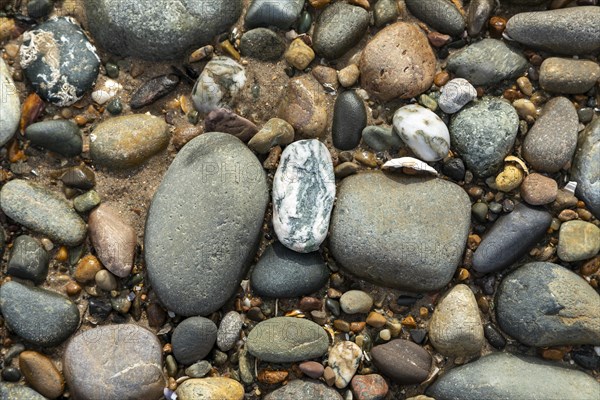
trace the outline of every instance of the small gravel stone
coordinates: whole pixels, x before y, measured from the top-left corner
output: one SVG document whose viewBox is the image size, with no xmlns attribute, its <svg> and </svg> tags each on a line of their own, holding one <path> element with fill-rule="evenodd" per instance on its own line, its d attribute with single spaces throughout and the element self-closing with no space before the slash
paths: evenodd
<svg viewBox="0 0 600 400">
<path fill-rule="evenodd" d="M 335 400 L 343 400 L 343 398 L 335 389 L 327 387 L 325 384 L 306 380 L 297 379 L 291 381 L 286 385 L 266 395 L 264 400 L 287 400 L 310 399 Z"/>
<path fill-rule="evenodd" d="M 377 151 L 393 150 L 398 149 L 402 146 L 402 140 L 393 132 L 393 128 L 378 126 L 366 126 L 362 132 L 362 139 L 368 146 Z"/>
<path fill-rule="evenodd" d="M 91 190 L 79 196 L 78 196 L 73 199 L 73 205 L 76 211 L 80 213 L 85 213 L 90 211 L 96 207 L 101 203 L 101 199 L 99 194 L 95 190 Z"/>
<path fill-rule="evenodd" d="M 173 353 L 177 361 L 185 365 L 189 365 L 202 359 L 210 353 L 217 339 L 217 326 L 210 320 L 203 317 L 192 317 L 186 319 L 177 326 L 173 333 L 171 342 L 173 346 Z"/>
<path fill-rule="evenodd" d="M 318 55 L 327 59 L 335 59 L 341 57 L 361 39 L 366 32 L 369 24 L 370 17 L 368 11 L 362 8 L 345 3 L 338 2 L 329 6 L 321 13 L 317 19 L 313 35 L 313 47 Z"/>
<path fill-rule="evenodd" d="M 264 28 L 257 28 L 245 32 L 240 41 L 240 50 L 242 55 L 264 61 L 272 61 L 279 60 L 285 51 L 285 41 L 279 37 L 276 33 L 271 30 Z"/>
<path fill-rule="evenodd" d="M 388 384 L 382 376 L 377 374 L 369 374 L 367 375 L 355 375 L 351 382 L 352 392 L 357 400 L 383 400 L 386 396 L 389 390 Z"/>
<path fill-rule="evenodd" d="M 302 70 L 306 69 L 315 58 L 315 54 L 312 48 L 307 45 L 301 38 L 296 38 L 290 45 L 288 49 L 285 53 L 285 58 L 287 62 L 298 70 Z"/>
<path fill-rule="evenodd" d="M 297 135 L 308 138 L 313 138 L 322 136 L 326 131 L 328 116 L 327 100 L 324 92 L 320 85 L 312 78 L 307 74 L 289 81 L 278 111 L 278 117 L 291 124 Z M 333 70 L 333 79 L 337 82 L 336 72 Z"/>
<path fill-rule="evenodd" d="M 201 361 L 193 364 L 184 370 L 186 375 L 192 378 L 201 378 L 205 376 L 209 373 L 212 368 L 211 363 L 205 360 Z"/>
<path fill-rule="evenodd" d="M 207 63 L 199 77 L 192 91 L 192 99 L 197 110 L 202 113 L 206 114 L 213 110 L 220 108 L 230 108 L 235 102 L 240 91 L 246 83 L 246 74 L 244 68 L 235 61 L 227 57 L 215 57 Z"/>
<path fill-rule="evenodd" d="M 13 246 L 6 270 L 7 274 L 16 277 L 30 280 L 37 284 L 43 283 L 48 272 L 49 260 L 49 255 L 43 247 L 37 240 L 30 236 L 22 235 L 13 240 Z"/>
<path fill-rule="evenodd" d="M 95 278 L 96 285 L 101 289 L 107 291 L 117 290 L 117 281 L 114 275 L 107 270 L 103 269 L 96 273 Z"/>
<path fill-rule="evenodd" d="M 340 299 L 340 304 L 343 311 L 348 314 L 368 313 L 373 305 L 373 301 L 372 297 L 368 294 L 362 291 L 358 290 L 351 290 L 344 293 Z"/>
<path fill-rule="evenodd" d="M 407 340 L 397 339 L 388 343 L 374 347 L 371 352 L 374 364 L 381 373 L 400 384 L 417 384 L 422 382 L 427 379 L 432 365 L 432 359 L 430 354 L 422 347 Z"/>
<path fill-rule="evenodd" d="M 255 124 L 230 110 L 224 108 L 221 108 L 210 111 L 204 120 L 204 132 L 222 132 L 231 134 L 244 142 L 247 142 L 259 131 Z"/>
<path fill-rule="evenodd" d="M 232 349 L 239 339 L 244 322 L 242 316 L 238 313 L 234 311 L 229 311 L 223 318 L 220 323 L 217 333 L 216 343 L 220 350 L 226 352 Z"/>
<path fill-rule="evenodd" d="M 469 102 L 477 98 L 477 90 L 465 79 L 461 78 L 457 78 L 450 81 L 441 88 L 441 94 L 438 102 L 440 109 L 446 113 L 451 114 L 458 112 Z"/>
<path fill-rule="evenodd" d="M 351 64 L 338 72 L 338 80 L 342 86 L 347 88 L 353 86 L 357 82 L 360 75 L 360 70 L 356 64 Z"/>
<path fill-rule="evenodd" d="M 245 25 L 249 28 L 272 26 L 285 30 L 291 27 L 299 18 L 303 8 L 304 0 L 283 0 L 275 2 L 268 0 L 253 0 L 247 11 L 245 19 Z"/>
<path fill-rule="evenodd" d="M 351 150 L 357 147 L 360 142 L 363 130 L 366 126 L 367 122 L 367 118 L 365 106 L 361 98 L 352 90 L 341 92 L 336 99 L 333 118 L 332 135 L 333 144 L 337 149 L 344 150 Z"/>
<path fill-rule="evenodd" d="M 90 282 L 94 280 L 96 275 L 102 268 L 102 266 L 99 261 L 95 256 L 91 255 L 87 255 L 78 262 L 74 272 L 73 277 L 77 282 L 82 283 L 86 283 Z"/>
<path fill-rule="evenodd" d="M 394 130 L 406 145 L 421 159 L 425 161 L 437 161 L 447 157 L 450 146 L 450 136 L 446 124 L 434 113 L 430 110 L 421 106 L 414 104 L 400 107 L 394 114 L 393 119 Z"/>
<path fill-rule="evenodd" d="M 272 147 L 279 145 L 287 145 L 293 142 L 294 138 L 294 129 L 290 124 L 283 120 L 278 118 L 272 118 L 253 136 L 248 143 L 248 147 L 260 154 L 267 154 Z"/>
<path fill-rule="evenodd" d="M 373 11 L 374 23 L 376 27 L 380 28 L 387 24 L 395 21 L 399 15 L 399 10 L 397 2 L 394 0 L 378 0 L 373 7 Z"/>
<path fill-rule="evenodd" d="M 38 146 L 43 148 L 60 154 L 66 157 L 73 157 L 79 155 L 82 151 L 82 140 L 81 133 L 77 125 L 71 121 L 63 120 L 50 120 L 32 124 L 27 127 L 25 131 L 25 136 L 34 146 Z"/>
<path fill-rule="evenodd" d="M 334 345 L 330 350 L 328 356 L 328 363 L 330 368 L 334 371 L 335 377 L 335 386 L 339 389 L 345 388 L 350 382 L 357 370 L 362 358 L 362 351 L 360 347 L 353 342 L 349 341 L 342 341 Z"/>
<path fill-rule="evenodd" d="M 82 166 L 71 167 L 66 170 L 66 172 L 62 175 L 61 180 L 66 186 L 84 190 L 92 189 L 95 185 L 95 175 L 94 171 L 85 165 L 80 165 Z"/>
<path fill-rule="evenodd" d="M 455 36 L 462 34 L 465 28 L 465 21 L 463 16 L 456 6 L 452 2 L 445 0 L 431 0 L 427 1 L 415 0 L 406 0 L 406 5 L 409 11 L 416 17 L 430 26 L 437 31 Z"/>
<path fill-rule="evenodd" d="M 313 379 L 319 379 L 323 375 L 324 369 L 323 365 L 317 362 L 313 361 L 305 361 L 298 365 L 299 369 L 306 375 Z"/>
</svg>

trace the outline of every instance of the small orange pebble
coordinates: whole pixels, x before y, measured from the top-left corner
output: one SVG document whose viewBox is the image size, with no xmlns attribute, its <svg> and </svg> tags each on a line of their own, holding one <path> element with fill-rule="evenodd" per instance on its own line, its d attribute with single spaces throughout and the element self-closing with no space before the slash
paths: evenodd
<svg viewBox="0 0 600 400">
<path fill-rule="evenodd" d="M 44 101 L 36 94 L 32 92 L 25 100 L 23 104 L 22 109 L 20 124 L 20 129 L 23 133 L 27 127 L 38 119 L 45 107 Z"/>
<path fill-rule="evenodd" d="M 468 270 L 464 268 L 460 268 L 459 270 L 458 279 L 459 281 L 463 281 L 467 280 L 470 276 L 470 274 Z"/>
<path fill-rule="evenodd" d="M 421 318 L 425 319 L 427 318 L 429 314 L 429 310 L 425 307 L 420 307 L 419 312 Z"/>
<path fill-rule="evenodd" d="M 280 383 L 284 381 L 289 375 L 288 371 L 265 370 L 261 370 L 258 374 L 258 378 L 259 382 L 271 385 Z"/>
<path fill-rule="evenodd" d="M 412 315 L 409 315 L 401 321 L 402 325 L 412 329 L 417 327 L 416 321 Z"/>
<path fill-rule="evenodd" d="M 361 332 L 365 328 L 366 324 L 365 322 L 354 322 L 350 323 L 350 331 L 357 333 Z"/>
<path fill-rule="evenodd" d="M 63 262 L 67 261 L 68 257 L 68 251 L 66 247 L 65 246 L 61 246 L 58 250 L 55 256 L 55 260 L 59 262 Z"/>
<path fill-rule="evenodd" d="M 367 10 L 370 10 L 370 5 L 368 1 L 369 0 L 350 0 L 349 2 L 354 5 L 359 6 Z"/>
<path fill-rule="evenodd" d="M 79 126 L 83 126 L 87 124 L 88 123 L 88 119 L 85 116 L 81 115 L 76 115 L 74 119 L 76 124 Z"/>
<path fill-rule="evenodd" d="M 468 240 L 467 245 L 469 249 L 474 250 L 480 245 L 481 241 L 482 240 L 480 236 L 476 234 L 472 234 L 468 236 Z"/>
<path fill-rule="evenodd" d="M 505 18 L 498 16 L 492 16 L 489 21 L 489 25 L 488 23 L 489 28 L 490 36 L 497 39 L 501 38 L 504 31 L 506 27 L 507 22 L 506 18 Z"/>
<path fill-rule="evenodd" d="M 450 74 L 446 71 L 445 70 L 436 74 L 434 78 L 434 84 L 439 87 L 444 86 L 450 79 Z"/>
<path fill-rule="evenodd" d="M 82 290 L 80 285 L 78 283 L 71 281 L 73 282 L 69 282 L 65 287 L 65 288 L 67 295 L 72 296 L 77 296 L 81 291 Z"/>
<path fill-rule="evenodd" d="M 8 148 L 8 158 L 11 163 L 15 163 L 26 159 L 25 153 L 21 149 L 19 145 L 19 142 L 15 139 L 14 139 L 9 143 Z"/>
</svg>

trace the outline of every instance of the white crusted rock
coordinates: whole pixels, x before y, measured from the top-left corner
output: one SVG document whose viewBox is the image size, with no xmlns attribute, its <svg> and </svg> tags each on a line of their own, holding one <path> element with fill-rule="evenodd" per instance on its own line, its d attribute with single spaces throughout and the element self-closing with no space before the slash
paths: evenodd
<svg viewBox="0 0 600 400">
<path fill-rule="evenodd" d="M 245 84 L 246 80 L 246 75 L 243 67 L 232 59 L 225 57 L 216 57 L 209 61 L 200 75 L 192 91 L 192 98 L 198 111 L 203 113 L 207 113 L 218 108 L 230 108 L 239 92 Z"/>
<path fill-rule="evenodd" d="M 4 61 L 0 57 L 0 146 L 2 146 L 12 138 L 18 127 L 20 116 L 20 106 L 19 95 L 15 86 L 11 75 Z"/>
</svg>

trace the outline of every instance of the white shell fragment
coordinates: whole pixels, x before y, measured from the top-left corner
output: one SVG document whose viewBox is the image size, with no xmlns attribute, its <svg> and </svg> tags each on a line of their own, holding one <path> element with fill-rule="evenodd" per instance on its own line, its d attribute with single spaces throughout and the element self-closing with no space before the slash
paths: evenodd
<svg viewBox="0 0 600 400">
<path fill-rule="evenodd" d="M 399 108 L 394 115 L 393 120 L 394 129 L 405 144 L 421 159 L 425 161 L 437 161 L 442 159 L 448 155 L 450 144 L 450 135 L 447 127 L 440 117 L 430 110 L 417 104 L 412 104 Z"/>
<path fill-rule="evenodd" d="M 513 162 L 519 165 L 519 166 L 525 173 L 525 174 L 529 175 L 529 171 L 527 166 L 526 166 L 525 162 L 517 157 L 513 156 L 507 156 L 504 160 L 505 163 Z"/>
<path fill-rule="evenodd" d="M 406 168 L 421 172 L 425 172 L 430 173 L 437 176 L 438 172 L 433 168 L 426 163 L 418 159 L 410 157 L 404 157 L 400 158 L 393 159 L 385 163 L 382 167 L 383 170 L 394 170 Z"/>
<path fill-rule="evenodd" d="M 103 84 L 98 86 L 98 89 L 92 92 L 91 96 L 94 102 L 100 105 L 104 104 L 114 97 L 122 89 L 122 85 L 115 81 L 108 78 Z"/>
<path fill-rule="evenodd" d="M 444 86 L 441 89 L 441 95 L 438 101 L 438 104 L 441 110 L 448 114 L 452 114 L 458 112 L 468 103 L 477 98 L 477 90 L 465 79 L 461 78 L 457 78 L 450 81 Z"/>
</svg>

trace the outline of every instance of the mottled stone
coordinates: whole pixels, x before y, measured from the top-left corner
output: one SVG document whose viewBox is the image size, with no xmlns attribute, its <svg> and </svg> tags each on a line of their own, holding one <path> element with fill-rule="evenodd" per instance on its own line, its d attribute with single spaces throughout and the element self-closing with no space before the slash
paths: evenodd
<svg viewBox="0 0 600 400">
<path fill-rule="evenodd" d="M 438 103 L 440 109 L 446 113 L 451 114 L 458 112 L 468 103 L 477 98 L 477 91 L 466 79 L 460 78 L 455 78 L 441 88 L 441 94 Z"/>
<path fill-rule="evenodd" d="M 537 173 L 533 173 L 524 178 L 520 190 L 520 194 L 524 201 L 531 205 L 542 205 L 552 203 L 556 199 L 558 192 L 558 187 L 557 182 L 553 179 Z"/>
<path fill-rule="evenodd" d="M 218 108 L 231 108 L 234 104 L 239 93 L 246 83 L 246 76 L 244 68 L 239 64 L 230 58 L 226 57 L 216 57 L 207 63 L 199 77 L 192 91 L 192 99 L 195 105 L 196 109 L 202 113 L 207 113 Z"/>
<path fill-rule="evenodd" d="M 322 87 L 313 79 L 308 75 L 304 75 L 290 80 L 279 106 L 278 116 L 290 124 L 298 135 L 308 138 L 313 138 L 323 136 L 326 130 L 328 120 L 327 101 Z"/>
<path fill-rule="evenodd" d="M 319 56 L 329 59 L 335 59 L 341 57 L 357 43 L 359 42 L 366 32 L 369 24 L 370 18 L 369 13 L 363 8 L 345 3 L 341 2 L 337 2 L 327 7 L 319 16 L 316 21 L 313 36 L 313 47 Z"/>
<path fill-rule="evenodd" d="M 47 400 L 47 398 L 43 396 L 29 387 L 11 383 L 0 382 L 0 398 L 7 400 Z"/>
<path fill-rule="evenodd" d="M 14 240 L 10 258 L 9 258 L 6 271 L 8 275 L 30 280 L 37 284 L 43 283 L 48 272 L 49 260 L 49 255 L 39 242 L 31 236 L 21 235 Z"/>
<path fill-rule="evenodd" d="M 0 192 L 0 202 L 3 213 L 16 222 L 34 231 L 42 234 L 57 242 L 72 246 L 78 245 L 84 240 L 86 232 L 86 225 L 73 208 L 62 196 L 43 187 L 24 180 L 15 179 L 5 184 Z"/>
<path fill-rule="evenodd" d="M 600 118 L 595 118 L 579 136 L 578 146 L 571 171 L 571 178 L 578 183 L 576 190 L 577 196 L 585 202 L 587 206 L 597 218 L 600 218 L 600 174 L 597 166 L 600 165 Z"/>
<path fill-rule="evenodd" d="M 176 392 L 178 400 L 196 400 L 205 399 L 234 400 L 244 400 L 244 388 L 240 383 L 233 379 L 224 377 L 209 377 L 211 378 L 191 379 L 185 381 L 177 388 Z"/>
<path fill-rule="evenodd" d="M 377 151 L 383 151 L 393 149 L 399 149 L 402 145 L 402 141 L 395 133 L 391 127 L 373 126 L 366 126 L 362 132 L 362 139 L 368 146 Z"/>
<path fill-rule="evenodd" d="M 362 131 L 365 127 L 367 122 L 367 118 L 365 106 L 361 98 L 357 95 L 355 91 L 346 91 L 339 94 L 335 102 L 332 131 L 332 137 L 334 146 L 341 150 L 351 150 L 357 147 L 360 142 Z"/>
<path fill-rule="evenodd" d="M 558 248 L 557 253 L 560 259 L 567 262 L 571 262 L 580 261 L 592 258 L 600 252 L 600 228 L 591 223 L 577 220 L 564 222 L 560 227 Z"/>
<path fill-rule="evenodd" d="M 212 320 L 202 317 L 192 317 L 186 319 L 179 324 L 173 332 L 171 341 L 173 348 L 173 354 L 179 363 L 189 365 L 206 357 L 212 349 L 217 339 L 217 328 Z"/>
<path fill-rule="evenodd" d="M 230 110 L 222 108 L 218 108 L 208 113 L 204 120 L 204 132 L 222 132 L 231 134 L 244 142 L 248 142 L 258 131 L 258 129 L 254 123 L 242 117 Z"/>
<path fill-rule="evenodd" d="M 284 53 L 286 48 L 286 42 L 271 30 L 264 28 L 256 28 L 244 33 L 240 42 L 240 50 L 242 55 L 264 61 L 275 61 L 280 59 Z"/>
<path fill-rule="evenodd" d="M 190 141 L 178 154 L 167 172 L 152 201 L 148 214 L 145 233 L 145 260 L 151 284 L 161 301 L 167 308 L 181 315 L 207 315 L 219 309 L 235 292 L 245 269 L 251 263 L 258 242 L 268 200 L 266 178 L 262 166 L 255 156 L 239 139 L 225 133 L 206 133 Z"/>
<path fill-rule="evenodd" d="M 288 63 L 295 68 L 302 71 L 306 69 L 315 58 L 315 54 L 312 48 L 306 44 L 302 38 L 297 38 L 293 40 L 285 54 L 285 58 Z"/>
<path fill-rule="evenodd" d="M 389 23 L 396 21 L 400 13 L 397 1 L 393 0 L 378 0 L 373 7 L 373 13 L 374 23 L 376 27 L 380 28 Z"/>
<path fill-rule="evenodd" d="M 432 365 L 432 359 L 430 354 L 422 347 L 410 341 L 401 339 L 397 339 L 388 343 L 374 347 L 371 352 L 375 366 L 377 367 L 379 371 L 399 384 L 417 384 L 422 382 L 427 379 Z"/>
<path fill-rule="evenodd" d="M 335 377 L 335 386 L 339 389 L 345 388 L 350 382 L 357 370 L 362 357 L 362 349 L 352 341 L 343 341 L 335 344 L 328 353 L 328 366 L 334 371 Z"/>
<path fill-rule="evenodd" d="M 260 154 L 266 154 L 270 151 L 272 147 L 279 145 L 286 145 L 292 143 L 294 139 L 294 128 L 287 122 L 279 118 L 272 118 L 253 136 L 248 143 L 248 147 Z"/>
<path fill-rule="evenodd" d="M 411 104 L 400 108 L 395 113 L 393 117 L 393 122 L 394 130 L 406 145 L 421 159 L 425 161 L 437 161 L 445 158 L 448 154 L 450 146 L 450 137 L 448 129 L 445 123 L 434 113 L 430 110 L 417 104 Z"/>
<path fill-rule="evenodd" d="M 568 94 L 581 94 L 586 92 L 591 89 L 600 77 L 600 65 L 596 62 L 588 60 L 572 59 L 552 57 L 545 59 L 542 63 L 539 74 L 539 81 L 541 88 L 547 91 L 552 92 Z"/>
<path fill-rule="evenodd" d="M 496 5 L 495 0 L 472 0 L 469 4 L 466 21 L 468 34 L 472 37 L 476 37 L 480 35 L 483 30 L 485 29 L 489 19 Z"/>
<path fill-rule="evenodd" d="M 351 388 L 356 400 L 383 400 L 387 394 L 389 390 L 388 384 L 382 376 L 377 374 L 369 374 L 367 375 L 355 375 L 351 382 Z"/>
<path fill-rule="evenodd" d="M 411 291 L 430 291 L 440 289 L 450 281 L 461 258 L 467 238 L 470 222 L 470 202 L 464 190 L 452 183 L 434 178 L 390 175 L 377 172 L 360 174 L 348 177 L 342 181 L 332 219 L 330 249 L 336 261 L 346 270 L 365 280 L 386 286 L 400 288 Z"/>
<path fill-rule="evenodd" d="M 451 1 L 445 0 L 406 0 L 406 5 L 408 9 L 413 15 L 439 32 L 456 36 L 462 34 L 465 28 L 465 21 L 463 16 L 456 6 Z"/>
<path fill-rule="evenodd" d="M 20 105 L 19 94 L 13 81 L 12 76 L 3 59 L 0 59 L 0 99 L 3 101 L 0 101 L 0 146 L 3 146 L 12 138 L 18 127 L 20 119 Z"/>
<path fill-rule="evenodd" d="M 151 332 L 139 326 L 131 324 L 101 326 L 87 330 L 76 336 L 68 343 L 63 356 L 63 370 L 71 395 L 76 398 L 87 399 L 99 398 L 113 400 L 129 398 L 148 399 L 157 399 L 162 395 L 165 382 L 162 370 L 162 347 L 156 336 Z"/>
<path fill-rule="evenodd" d="M 273 180 L 273 226 L 278 238 L 283 245 L 295 251 L 306 253 L 316 251 L 327 235 L 330 216 L 335 196 L 335 181 L 332 161 L 329 152 L 324 144 L 315 139 L 297 141 L 288 146 L 282 154 L 279 166 Z"/>
<path fill-rule="evenodd" d="M 245 19 L 245 25 L 249 28 L 253 28 L 261 26 L 274 26 L 283 30 L 286 30 L 294 25 L 299 18 L 303 8 L 304 0 L 280 0 L 276 1 L 268 0 L 253 0 L 248 9 Z"/>
<path fill-rule="evenodd" d="M 239 339 L 240 333 L 242 329 L 244 321 L 242 316 L 235 311 L 230 311 L 224 316 L 219 325 L 216 342 L 219 349 L 225 352 L 231 350 Z"/>
<path fill-rule="evenodd" d="M 327 387 L 326 385 L 322 383 L 305 380 L 296 379 L 291 381 L 286 385 L 278 389 L 273 391 L 265 396 L 263 400 L 294 400 L 303 399 L 326 400 L 343 400 L 343 398 L 335 389 Z"/>
</svg>

